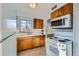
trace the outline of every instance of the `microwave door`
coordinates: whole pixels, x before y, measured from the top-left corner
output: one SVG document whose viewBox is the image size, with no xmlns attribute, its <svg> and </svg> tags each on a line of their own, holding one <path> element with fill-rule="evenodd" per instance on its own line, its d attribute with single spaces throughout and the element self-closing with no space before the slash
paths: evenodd
<svg viewBox="0 0 79 59">
<path fill-rule="evenodd" d="M 57 28 L 62 26 L 63 24 L 62 19 L 58 19 L 60 20 L 52 21 L 51 24 L 52 28 Z"/>
<path fill-rule="evenodd" d="M 70 19 L 72 19 L 70 14 L 68 14 L 63 16 L 62 16 L 52 20 L 51 23 L 51 27 L 54 28 L 61 28 L 59 29 L 64 28 L 62 29 L 67 28 L 73 28 L 72 24 L 73 26 L 73 24 L 72 20 Z"/>
</svg>

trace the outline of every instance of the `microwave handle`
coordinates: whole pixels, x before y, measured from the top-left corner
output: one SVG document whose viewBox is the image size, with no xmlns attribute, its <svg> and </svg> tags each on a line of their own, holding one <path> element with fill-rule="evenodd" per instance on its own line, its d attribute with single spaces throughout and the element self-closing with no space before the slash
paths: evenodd
<svg viewBox="0 0 79 59">
<path fill-rule="evenodd" d="M 63 18 L 62 20 L 62 24 L 65 25 L 65 20 L 69 18 Z"/>
<path fill-rule="evenodd" d="M 65 19 L 67 18 L 63 18 L 62 20 L 62 24 L 65 25 Z"/>
</svg>

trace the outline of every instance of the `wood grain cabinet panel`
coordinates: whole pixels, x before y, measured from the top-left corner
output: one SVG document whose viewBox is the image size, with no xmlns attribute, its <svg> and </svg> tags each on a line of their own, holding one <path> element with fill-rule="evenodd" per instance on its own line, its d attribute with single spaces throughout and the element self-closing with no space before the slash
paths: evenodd
<svg viewBox="0 0 79 59">
<path fill-rule="evenodd" d="M 33 48 L 32 37 L 22 37 L 18 39 L 17 40 L 17 51 L 25 50 L 28 49 Z"/>
<path fill-rule="evenodd" d="M 41 46 L 44 46 L 45 42 L 45 37 L 43 36 L 31 36 L 33 37 L 29 36 L 31 37 L 18 37 L 17 40 L 17 51 L 20 51 L 29 49 Z"/>
<path fill-rule="evenodd" d="M 29 44 L 25 45 L 29 48 L 27 49 L 33 48 L 33 37 L 26 37 L 27 39 L 27 43 Z"/>
<path fill-rule="evenodd" d="M 64 6 L 64 7 L 66 14 L 72 14 L 73 12 L 73 5 L 74 4 L 70 3 Z"/>
<path fill-rule="evenodd" d="M 17 46 L 17 51 L 20 51 L 20 41 L 18 37 L 17 39 L 17 43 L 16 41 L 17 44 L 16 48 Z"/>
<path fill-rule="evenodd" d="M 53 19 L 58 17 L 61 16 L 68 14 L 73 14 L 73 3 L 69 3 L 67 4 L 62 7 L 58 9 L 53 12 L 50 13 L 50 19 Z"/>
<path fill-rule="evenodd" d="M 34 38 L 33 36 L 34 46 L 35 47 L 44 46 L 45 44 L 45 36 L 35 36 Z"/>
<path fill-rule="evenodd" d="M 60 11 L 56 10 L 55 11 L 51 13 L 51 19 L 55 18 L 59 16 L 59 14 L 58 16 L 59 12 Z"/>
<path fill-rule="evenodd" d="M 65 15 L 68 14 L 72 14 L 73 12 L 73 5 L 74 4 L 71 3 L 67 4 L 59 9 L 59 16 Z"/>
<path fill-rule="evenodd" d="M 40 39 L 40 46 L 44 46 L 45 44 L 45 36 L 41 36 Z"/>
<path fill-rule="evenodd" d="M 36 36 L 34 37 L 33 38 L 34 47 L 39 47 L 40 45 L 40 37 L 38 36 L 39 37 Z"/>
<path fill-rule="evenodd" d="M 43 29 L 43 21 L 44 20 L 40 19 L 35 18 L 34 21 L 34 29 Z"/>
</svg>

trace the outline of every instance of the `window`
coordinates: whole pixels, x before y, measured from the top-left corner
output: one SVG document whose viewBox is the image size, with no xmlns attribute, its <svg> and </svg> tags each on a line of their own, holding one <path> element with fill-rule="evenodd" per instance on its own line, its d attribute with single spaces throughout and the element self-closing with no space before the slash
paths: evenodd
<svg viewBox="0 0 79 59">
<path fill-rule="evenodd" d="M 16 20 L 7 20 L 6 24 L 7 22 L 7 28 L 11 30 L 12 31 L 16 31 Z"/>
<path fill-rule="evenodd" d="M 32 29 L 32 20 L 21 20 L 20 31 L 21 32 L 27 32 Z"/>
</svg>

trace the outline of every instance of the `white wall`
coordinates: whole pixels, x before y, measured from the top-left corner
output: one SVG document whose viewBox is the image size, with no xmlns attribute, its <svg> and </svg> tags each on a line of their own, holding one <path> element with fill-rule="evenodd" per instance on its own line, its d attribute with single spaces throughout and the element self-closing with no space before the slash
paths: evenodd
<svg viewBox="0 0 79 59">
<path fill-rule="evenodd" d="M 16 35 L 17 34 L 13 35 L 6 40 L 2 43 L 2 56 L 16 56 L 17 55 L 16 42 Z"/>
<path fill-rule="evenodd" d="M 12 33 L 13 33 L 7 26 L 6 20 L 7 22 L 8 18 L 10 20 L 15 20 L 16 19 L 16 15 L 14 7 L 14 5 L 4 4 L 3 2 L 2 7 L 2 38 L 3 38 Z"/>
<path fill-rule="evenodd" d="M 73 37 L 74 35 L 74 40 L 73 51 L 74 55 L 79 56 L 79 3 L 74 3 L 73 6 L 73 28 L 74 34 Z"/>
<path fill-rule="evenodd" d="M 1 16 L 2 18 L 2 12 L 1 14 L 2 10 L 1 12 L 2 8 L 1 9 L 2 5 L 1 3 L 0 5 L 0 41 L 2 39 L 1 36 L 2 33 L 1 28 L 1 18 L 2 20 Z M 2 44 L 0 42 L 0 57 L 2 54 Z"/>
<path fill-rule="evenodd" d="M 48 18 L 48 15 L 50 14 L 48 14 L 52 7 L 52 4 L 50 3 L 37 3 L 37 7 L 34 9 L 30 8 L 28 4 L 27 3 L 25 4 L 19 3 L 21 4 L 16 4 L 17 14 L 19 16 L 26 16 L 28 18 Z"/>
<path fill-rule="evenodd" d="M 14 5 L 11 5 L 5 4 L 3 2 L 2 7 L 2 20 L 1 18 L 2 23 L 1 28 L 2 26 L 1 30 L 2 28 L 2 35 L 1 33 L 2 37 L 3 38 L 4 38 L 14 33 L 11 29 L 8 29 L 6 21 L 9 19 L 10 20 L 15 20 L 16 18 L 16 13 L 14 7 Z M 3 57 L 5 54 L 6 56 L 9 55 L 7 56 L 12 55 L 16 55 L 16 37 L 14 37 L 17 35 L 15 35 L 13 36 L 12 36 L 6 40 L 2 42 L 2 53 Z"/>
</svg>

